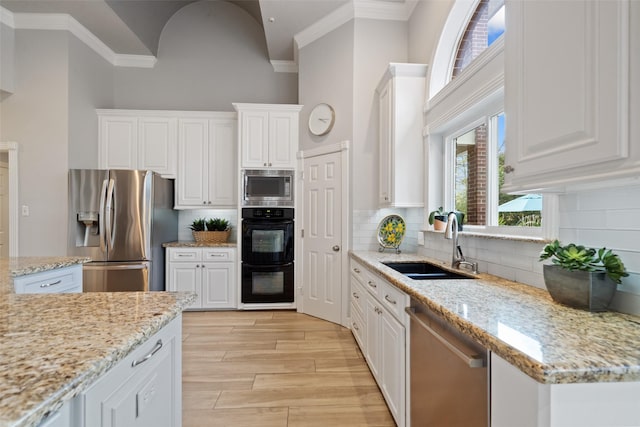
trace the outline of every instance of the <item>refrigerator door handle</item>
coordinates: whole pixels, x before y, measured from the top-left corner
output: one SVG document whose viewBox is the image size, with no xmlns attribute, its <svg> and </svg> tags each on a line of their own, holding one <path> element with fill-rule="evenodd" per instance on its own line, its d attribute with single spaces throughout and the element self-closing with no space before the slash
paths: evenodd
<svg viewBox="0 0 640 427">
<path fill-rule="evenodd" d="M 109 179 L 109 181 L 106 198 L 105 213 L 105 220 L 106 226 L 105 235 L 105 239 L 107 242 L 107 246 L 110 250 L 113 246 L 113 218 L 112 211 L 114 199 L 114 179 Z"/>
<path fill-rule="evenodd" d="M 105 231 L 105 223 L 107 219 L 105 207 L 107 190 L 108 180 L 104 179 L 102 185 L 100 196 L 99 217 L 99 234 L 100 250 L 105 253 L 107 251 Z"/>
</svg>

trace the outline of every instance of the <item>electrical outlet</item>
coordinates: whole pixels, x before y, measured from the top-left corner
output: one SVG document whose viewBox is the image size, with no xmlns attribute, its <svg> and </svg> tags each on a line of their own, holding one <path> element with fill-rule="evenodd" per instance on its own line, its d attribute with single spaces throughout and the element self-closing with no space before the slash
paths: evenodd
<svg viewBox="0 0 640 427">
<path fill-rule="evenodd" d="M 27 205 L 22 205 L 21 209 L 22 215 L 23 216 L 29 216 L 30 212 L 29 211 L 29 206 Z"/>
<path fill-rule="evenodd" d="M 422 231 L 418 231 L 417 239 L 418 243 L 418 245 L 424 246 L 425 242 L 424 237 L 424 232 Z"/>
</svg>

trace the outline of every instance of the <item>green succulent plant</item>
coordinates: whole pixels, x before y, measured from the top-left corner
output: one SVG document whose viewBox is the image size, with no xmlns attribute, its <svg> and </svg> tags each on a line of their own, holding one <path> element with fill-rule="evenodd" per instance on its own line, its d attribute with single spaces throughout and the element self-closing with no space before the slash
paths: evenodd
<svg viewBox="0 0 640 427">
<path fill-rule="evenodd" d="M 558 240 L 546 245 L 540 255 L 539 262 L 550 258 L 553 264 L 572 271 L 574 270 L 594 272 L 605 272 L 615 283 L 620 284 L 623 277 L 629 276 L 623 263 L 619 257 L 610 250 L 603 248 L 597 250 L 593 248 L 589 248 L 584 246 L 571 243 L 563 247 Z"/>
<path fill-rule="evenodd" d="M 208 231 L 226 231 L 229 227 L 229 221 L 225 219 L 221 218 L 214 218 L 206 221 L 206 227 Z"/>
<path fill-rule="evenodd" d="M 200 219 L 195 219 L 189 227 L 192 231 L 205 231 L 205 219 L 203 218 L 198 218 Z"/>
<path fill-rule="evenodd" d="M 431 212 L 430 213 L 428 219 L 429 224 L 432 225 L 434 224 L 435 216 L 446 216 L 447 214 L 443 209 L 443 208 L 441 205 L 438 209 Z"/>
</svg>

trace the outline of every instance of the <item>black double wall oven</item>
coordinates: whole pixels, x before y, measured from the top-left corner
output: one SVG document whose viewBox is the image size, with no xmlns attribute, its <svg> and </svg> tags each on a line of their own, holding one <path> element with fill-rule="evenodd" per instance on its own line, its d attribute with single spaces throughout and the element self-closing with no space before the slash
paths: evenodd
<svg viewBox="0 0 640 427">
<path fill-rule="evenodd" d="M 242 256 L 241 301 L 246 304 L 259 303 L 294 303 L 294 208 L 266 207 L 242 208 Z"/>
</svg>

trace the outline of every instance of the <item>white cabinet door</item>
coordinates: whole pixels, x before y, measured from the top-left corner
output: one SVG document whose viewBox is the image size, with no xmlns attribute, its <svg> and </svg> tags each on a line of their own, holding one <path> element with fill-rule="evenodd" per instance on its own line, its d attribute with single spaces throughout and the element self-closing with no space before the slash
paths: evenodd
<svg viewBox="0 0 640 427">
<path fill-rule="evenodd" d="M 630 77 L 629 68 L 630 40 L 629 31 L 630 1 L 573 1 L 569 2 L 525 1 L 511 1 L 506 3 L 508 36 L 505 40 L 505 108 L 508 125 L 506 129 L 505 191 L 536 190 L 596 179 L 621 173 L 621 168 L 630 154 L 629 123 Z"/>
<path fill-rule="evenodd" d="M 200 118 L 181 118 L 178 122 L 178 172 L 176 194 L 177 206 L 206 206 L 208 191 L 208 167 L 209 120 Z"/>
<path fill-rule="evenodd" d="M 268 166 L 275 168 L 295 168 L 296 164 L 296 155 L 298 136 L 298 113 L 284 112 L 269 112 L 269 131 Z"/>
<path fill-rule="evenodd" d="M 202 280 L 200 262 L 169 262 L 168 269 L 167 289 L 170 291 L 182 291 L 193 292 L 197 294 L 196 299 L 189 308 L 202 308 Z"/>
<path fill-rule="evenodd" d="M 234 263 L 228 262 L 221 262 L 219 263 L 204 263 L 202 270 L 203 277 L 202 282 L 202 308 L 235 308 L 235 287 L 234 272 L 235 270 Z"/>
<path fill-rule="evenodd" d="M 247 169 L 262 169 L 267 168 L 292 169 L 296 167 L 296 152 L 298 147 L 299 133 L 299 112 L 302 106 L 296 105 L 261 104 L 234 104 L 234 108 L 238 111 L 240 148 L 241 152 L 241 167 Z"/>
<path fill-rule="evenodd" d="M 172 178 L 176 178 L 177 136 L 177 119 L 174 117 L 140 117 L 138 120 L 138 157 L 137 168 L 139 169 L 155 171 L 165 177 Z"/>
<path fill-rule="evenodd" d="M 138 127 L 138 117 L 127 115 L 118 116 L 114 115 L 112 116 L 99 116 L 99 167 L 103 169 L 137 169 L 137 149 Z"/>
<path fill-rule="evenodd" d="M 406 352 L 405 345 L 405 328 L 384 309 L 380 321 L 381 347 L 380 345 L 381 383 L 380 387 L 385 397 L 390 410 L 399 425 L 404 425 L 405 409 L 405 356 Z"/>
<path fill-rule="evenodd" d="M 380 314 L 381 310 L 377 301 L 370 295 L 368 295 L 366 303 L 365 317 L 364 321 L 366 322 L 366 337 L 365 341 L 366 345 L 366 358 L 369 363 L 369 367 L 376 380 L 380 381 L 381 372 L 380 371 Z"/>
<path fill-rule="evenodd" d="M 154 427 L 159 426 L 178 427 L 182 424 L 181 397 L 181 334 L 182 324 L 179 316 L 114 366 L 79 396 L 81 410 L 76 415 L 81 425 L 101 427 Z"/>
<path fill-rule="evenodd" d="M 425 100 L 425 78 L 428 66 L 421 64 L 409 64 L 391 63 L 377 88 L 379 100 L 379 200 L 380 206 L 403 207 L 420 207 L 424 206 L 423 183 L 424 158 L 423 125 L 423 108 Z"/>
<path fill-rule="evenodd" d="M 240 113 L 239 119 L 240 123 L 242 159 L 242 168 L 261 168 L 268 167 L 269 149 L 269 113 L 262 111 L 245 111 Z"/>
<path fill-rule="evenodd" d="M 237 184 L 237 153 L 238 149 L 237 134 L 237 124 L 236 120 L 223 119 L 214 119 L 209 121 L 208 178 L 208 200 L 212 206 L 236 206 L 238 189 Z"/>
</svg>

